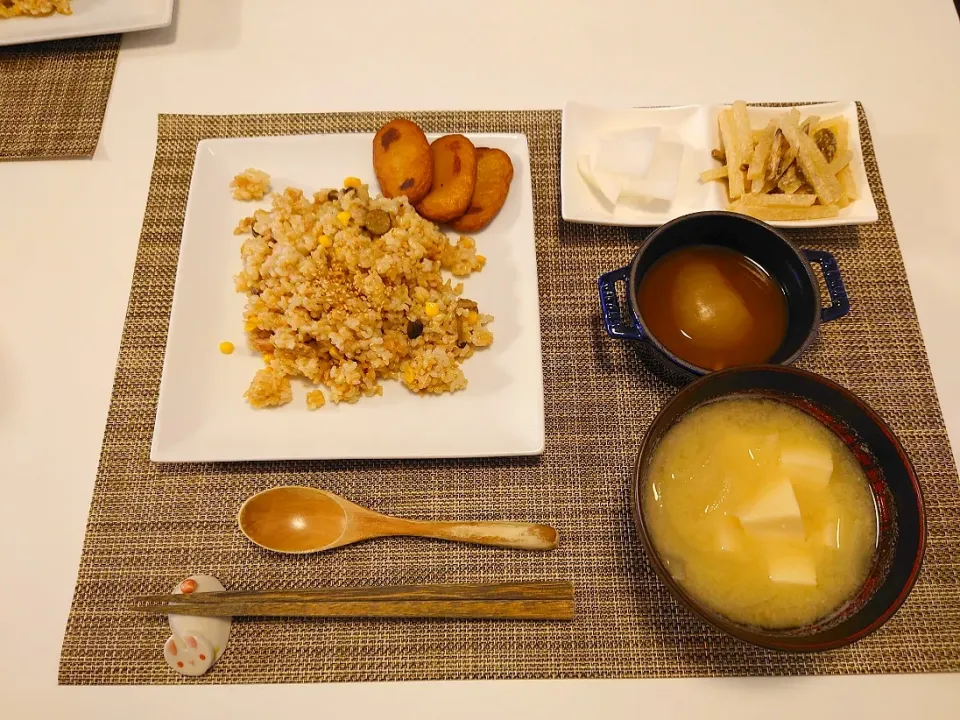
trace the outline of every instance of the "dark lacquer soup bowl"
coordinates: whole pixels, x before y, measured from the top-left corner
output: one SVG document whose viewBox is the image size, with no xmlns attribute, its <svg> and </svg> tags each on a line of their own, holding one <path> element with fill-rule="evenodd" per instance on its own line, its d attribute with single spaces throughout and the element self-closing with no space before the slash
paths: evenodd
<svg viewBox="0 0 960 720">
<path fill-rule="evenodd" d="M 922 496 L 913 466 L 891 429 L 868 405 L 848 390 L 816 374 L 783 366 L 765 365 L 729 369 L 712 373 L 683 388 L 659 413 L 645 436 L 635 464 L 631 503 L 635 522 L 648 557 L 658 575 L 680 604 L 707 623 L 742 641 L 774 650 L 801 652 L 829 650 L 853 643 L 873 632 L 890 619 L 906 599 L 917 579 L 924 553 L 926 530 Z M 710 402 L 738 397 L 761 398 L 788 403 L 820 421 L 847 445 L 861 464 L 874 496 L 878 522 L 877 545 L 867 579 L 853 597 L 829 616 L 812 625 L 782 630 L 771 630 L 734 622 L 703 604 L 674 579 L 656 549 L 645 520 L 643 491 L 655 450 L 666 433 L 686 414 Z"/>
<path fill-rule="evenodd" d="M 817 337 L 820 323 L 837 319 L 849 313 L 850 305 L 835 258 L 827 252 L 798 248 L 777 230 L 763 222 L 747 216 L 729 212 L 708 211 L 681 216 L 659 227 L 643 242 L 629 265 L 601 275 L 598 282 L 601 310 L 606 331 L 612 338 L 637 341 L 644 360 L 654 371 L 669 380 L 684 383 L 712 371 L 685 360 L 669 350 L 650 330 L 639 310 L 637 293 L 646 272 L 660 259 L 669 253 L 688 246 L 719 245 L 741 253 L 761 267 L 782 289 L 787 308 L 787 328 L 781 344 L 774 354 L 763 362 L 786 365 L 794 362 Z M 829 305 L 823 308 L 818 282 L 811 268 L 811 262 L 820 266 L 829 296 Z M 625 285 L 626 308 L 621 308 L 617 288 L 620 283 Z"/>
</svg>

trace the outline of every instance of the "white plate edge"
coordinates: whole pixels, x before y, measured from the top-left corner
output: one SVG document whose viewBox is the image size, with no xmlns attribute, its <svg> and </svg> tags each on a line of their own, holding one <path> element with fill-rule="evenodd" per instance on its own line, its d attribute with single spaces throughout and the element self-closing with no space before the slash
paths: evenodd
<svg viewBox="0 0 960 720">
<path fill-rule="evenodd" d="M 113 34 L 123 34 L 131 32 L 140 32 L 168 27 L 172 22 L 176 0 L 167 0 L 165 17 L 133 24 L 103 25 L 94 29 L 80 30 L 67 30 L 36 33 L 19 37 L 6 37 L 0 34 L 0 47 L 12 47 L 24 44 L 90 37 Z M 28 20 L 42 20 L 42 18 L 35 19 L 31 18 Z"/>
<path fill-rule="evenodd" d="M 528 452 L 521 453 L 521 455 L 540 455 L 544 453 L 546 444 L 545 421 L 545 388 L 543 366 L 543 351 L 540 315 L 541 310 L 540 305 L 539 270 L 537 254 L 536 208 L 533 190 L 533 170 L 528 138 L 525 133 L 516 133 L 522 142 L 527 164 L 527 169 L 529 176 L 529 182 L 525 184 L 524 192 L 530 206 L 530 223 L 529 230 L 532 241 L 528 250 L 532 257 L 536 290 L 534 294 L 535 304 L 534 322 L 536 334 L 537 356 L 537 377 L 539 386 L 537 416 L 539 424 L 538 441 L 538 448 Z"/>
<path fill-rule="evenodd" d="M 160 449 L 158 443 L 161 412 L 164 395 L 164 388 L 168 381 L 167 366 L 170 355 L 169 351 L 176 316 L 177 298 L 177 288 L 183 276 L 182 267 L 184 255 L 182 251 L 184 238 L 189 218 L 192 213 L 195 202 L 194 185 L 197 181 L 200 154 L 206 150 L 215 139 L 203 139 L 198 143 L 194 158 L 194 162 L 181 231 L 174 287 L 171 299 L 170 312 L 167 324 L 167 334 L 164 346 L 164 359 L 161 371 L 161 378 L 157 392 L 157 400 L 151 444 L 150 460 L 159 462 Z"/>
</svg>

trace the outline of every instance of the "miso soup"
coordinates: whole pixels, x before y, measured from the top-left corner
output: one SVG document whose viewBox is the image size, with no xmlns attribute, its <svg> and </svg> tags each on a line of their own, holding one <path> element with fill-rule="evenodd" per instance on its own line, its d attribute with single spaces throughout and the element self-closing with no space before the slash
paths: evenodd
<svg viewBox="0 0 960 720">
<path fill-rule="evenodd" d="M 786 628 L 807 625 L 833 613 L 856 594 L 869 574 L 877 543 L 877 514 L 873 495 L 860 464 L 843 442 L 820 422 L 791 405 L 763 399 L 737 398 L 710 403 L 689 413 L 665 434 L 654 454 L 642 492 L 646 524 L 653 543 L 672 576 L 696 599 L 733 621 L 768 628 Z"/>
</svg>

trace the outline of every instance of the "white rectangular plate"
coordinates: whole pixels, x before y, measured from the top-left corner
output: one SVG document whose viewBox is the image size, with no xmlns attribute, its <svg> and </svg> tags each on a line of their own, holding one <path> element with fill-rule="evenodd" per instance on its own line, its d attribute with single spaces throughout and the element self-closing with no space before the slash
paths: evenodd
<svg viewBox="0 0 960 720">
<path fill-rule="evenodd" d="M 165 27 L 171 23 L 175 0 L 74 0 L 72 4 L 73 15 L 54 14 L 44 17 L 20 17 L 0 20 L 0 46 L 105 34 L 121 33 Z"/>
<path fill-rule="evenodd" d="M 718 166 L 709 153 L 719 145 L 718 114 L 724 105 L 620 109 L 604 109 L 569 101 L 563 108 L 561 166 L 562 217 L 566 221 L 621 226 L 656 226 L 691 212 L 726 209 L 727 205 L 723 182 L 700 183 L 699 172 Z M 676 198 L 672 202 L 658 201 L 647 204 L 619 204 L 612 209 L 586 184 L 577 167 L 578 157 L 588 151 L 590 143 L 601 133 L 639 127 L 660 127 L 663 141 L 683 142 L 685 147 Z M 813 105 L 797 106 L 803 116 L 814 114 L 824 117 L 844 115 L 851 129 L 850 146 L 854 156 L 851 165 L 860 195 L 859 199 L 840 211 L 838 217 L 819 220 L 775 222 L 769 223 L 779 227 L 812 227 L 874 223 L 879 219 L 865 171 L 855 102 L 835 102 Z M 787 108 L 749 107 L 752 128 L 763 127 L 769 119 Z"/>
<path fill-rule="evenodd" d="M 228 186 L 236 174 L 251 166 L 270 173 L 275 192 L 291 185 L 312 193 L 324 187 L 339 187 L 346 176 L 357 176 L 370 183 L 371 193 L 379 193 L 371 162 L 372 134 L 333 134 L 295 137 L 205 140 L 199 144 L 186 212 L 151 454 L 151 460 L 165 462 L 307 459 L 433 458 L 542 454 L 544 446 L 543 388 L 532 190 L 528 147 L 525 135 L 468 134 L 476 145 L 501 148 L 511 156 L 515 172 L 509 196 L 501 212 L 487 228 L 474 235 L 480 253 L 488 257 L 485 269 L 463 280 L 465 296 L 477 301 L 482 311 L 493 315 L 494 344 L 476 353 L 462 364 L 469 386 L 457 393 L 426 397 L 416 396 L 394 381 L 383 381 L 383 396 L 364 398 L 354 404 L 328 404 L 320 410 L 308 411 L 303 397 L 310 386 L 304 381 L 294 381 L 294 401 L 279 408 L 255 410 L 242 397 L 256 371 L 263 367 L 261 357 L 246 345 L 242 316 L 246 296 L 234 291 L 234 276 L 239 269 L 241 236 L 232 235 L 238 221 L 269 202 L 245 203 L 233 200 Z M 219 353 L 218 344 L 227 339 L 237 346 L 232 356 Z"/>
</svg>

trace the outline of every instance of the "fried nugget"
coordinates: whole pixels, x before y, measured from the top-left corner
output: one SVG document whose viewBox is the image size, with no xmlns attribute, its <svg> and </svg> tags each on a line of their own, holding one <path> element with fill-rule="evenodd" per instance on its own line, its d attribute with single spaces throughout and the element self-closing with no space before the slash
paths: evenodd
<svg viewBox="0 0 960 720">
<path fill-rule="evenodd" d="M 431 143 L 430 148 L 433 161 L 433 186 L 430 193 L 415 207 L 420 215 L 436 222 L 445 222 L 461 216 L 466 212 L 473 196 L 477 177 L 477 153 L 471 141 L 462 135 L 455 134 L 443 136 Z"/>
<path fill-rule="evenodd" d="M 383 196 L 390 198 L 405 195 L 411 204 L 419 202 L 429 193 L 433 182 L 433 161 L 429 143 L 420 127 L 413 122 L 405 119 L 394 119 L 380 128 L 373 141 L 373 165 Z"/>
<path fill-rule="evenodd" d="M 469 207 L 464 215 L 450 222 L 451 228 L 461 233 L 470 233 L 479 231 L 491 222 L 505 203 L 513 176 L 513 167 L 509 154 L 499 149 L 477 148 L 477 178 L 475 190 Z"/>
</svg>

